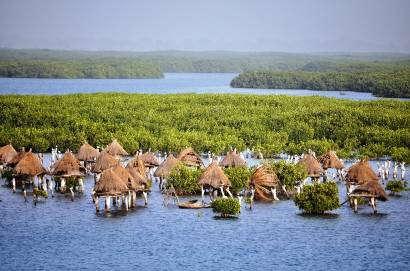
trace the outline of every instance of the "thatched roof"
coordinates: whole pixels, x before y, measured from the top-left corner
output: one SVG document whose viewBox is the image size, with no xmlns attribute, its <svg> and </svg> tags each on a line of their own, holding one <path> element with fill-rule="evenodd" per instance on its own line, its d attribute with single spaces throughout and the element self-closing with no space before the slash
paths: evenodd
<svg viewBox="0 0 410 271">
<path fill-rule="evenodd" d="M 43 167 L 41 161 L 38 156 L 30 151 L 30 152 L 25 153 L 24 157 L 19 161 L 15 167 L 14 172 L 18 175 L 25 175 L 34 176 L 46 173 L 46 171 Z"/>
<path fill-rule="evenodd" d="M 319 177 L 324 171 L 317 159 L 311 154 L 304 154 L 303 158 L 297 163 L 304 165 L 306 168 L 308 172 L 308 176 L 311 177 Z"/>
<path fill-rule="evenodd" d="M 231 182 L 230 181 L 223 171 L 218 165 L 216 161 L 213 161 L 206 169 L 202 174 L 199 179 L 199 183 L 202 185 L 207 185 L 211 186 L 215 188 L 223 187 L 227 187 L 231 186 Z"/>
<path fill-rule="evenodd" d="M 52 169 L 52 173 L 55 175 L 66 176 L 80 176 L 84 175 L 80 172 L 80 161 L 75 157 L 71 151 L 66 151 L 62 158 L 57 161 L 53 166 Z"/>
<path fill-rule="evenodd" d="M 77 158 L 82 161 L 93 161 L 98 157 L 100 152 L 98 151 L 100 150 L 96 149 L 86 142 L 80 148 L 77 154 Z"/>
<path fill-rule="evenodd" d="M 118 165 L 112 168 L 112 169 L 115 174 L 120 177 L 123 182 L 127 185 L 128 189 L 133 190 L 141 189 L 141 184 L 135 180 L 135 179 L 128 169 L 126 169 L 122 166 L 120 165 Z"/>
<path fill-rule="evenodd" d="M 178 156 L 177 159 L 184 163 L 185 165 L 190 166 L 200 167 L 203 164 L 200 156 L 191 148 L 187 148 L 183 150 L 182 150 Z"/>
<path fill-rule="evenodd" d="M 98 157 L 97 156 L 96 162 L 93 168 L 93 172 L 101 172 L 105 170 L 115 166 L 119 164 L 119 161 L 113 156 L 104 151 L 103 152 L 102 151 Z"/>
<path fill-rule="evenodd" d="M 378 182 L 378 178 L 376 174 L 372 169 L 368 161 L 366 160 L 361 160 L 350 167 L 345 177 L 346 182 L 351 183 L 359 184 L 364 184 L 371 181 L 375 181 Z"/>
<path fill-rule="evenodd" d="M 228 152 L 227 154 L 220 163 L 220 166 L 225 167 L 239 167 L 244 166 L 246 165 L 246 161 L 237 153 L 236 149 L 233 150 Z"/>
<path fill-rule="evenodd" d="M 121 155 L 128 155 L 128 153 L 127 153 L 116 139 L 114 139 L 105 149 L 104 151 L 114 156 Z"/>
<path fill-rule="evenodd" d="M 159 162 L 156 156 L 150 151 L 148 151 L 138 156 L 144 163 L 146 167 L 154 167 L 159 166 Z"/>
<path fill-rule="evenodd" d="M 19 163 L 19 162 L 28 152 L 27 153 L 23 147 L 21 151 L 20 151 L 10 159 L 7 163 L 7 165 L 13 167 Z"/>
<path fill-rule="evenodd" d="M 9 162 L 13 157 L 17 155 L 17 152 L 11 144 L 9 144 L 0 148 L 0 163 L 4 162 L 5 163 Z"/>
<path fill-rule="evenodd" d="M 177 159 L 171 154 L 170 154 L 162 164 L 158 166 L 158 167 L 154 173 L 154 176 L 157 177 L 168 178 L 172 170 L 173 169 L 181 162 Z"/>
<path fill-rule="evenodd" d="M 250 184 L 253 185 L 261 185 L 265 187 L 274 187 L 278 185 L 279 184 L 279 180 L 274 170 L 269 167 L 266 165 L 262 165 L 258 167 L 257 167 L 253 173 L 250 180 Z"/>
<path fill-rule="evenodd" d="M 104 196 L 111 196 L 120 195 L 128 191 L 128 188 L 126 183 L 111 169 L 108 169 L 103 171 L 100 179 L 95 186 L 94 189 L 97 195 Z"/>
<path fill-rule="evenodd" d="M 136 168 L 132 167 L 127 167 L 126 169 L 130 174 L 132 176 L 134 180 L 132 188 L 133 189 L 137 190 L 138 189 L 145 189 L 146 186 L 148 182 L 148 179 L 143 175 L 138 172 Z"/>
<path fill-rule="evenodd" d="M 320 157 L 319 156 L 319 161 L 322 165 L 323 169 L 325 169 L 325 170 L 329 168 L 341 169 L 344 168 L 343 162 L 339 159 L 334 151 L 330 151 L 330 150 L 328 151 Z"/>
<path fill-rule="evenodd" d="M 368 197 L 374 197 L 380 200 L 384 201 L 388 200 L 387 194 L 386 193 L 383 188 L 379 183 L 380 182 L 376 181 L 371 180 L 373 181 L 369 181 L 366 183 L 362 184 L 357 187 L 352 191 L 352 195 L 357 194 L 361 195 L 365 195 Z"/>
</svg>

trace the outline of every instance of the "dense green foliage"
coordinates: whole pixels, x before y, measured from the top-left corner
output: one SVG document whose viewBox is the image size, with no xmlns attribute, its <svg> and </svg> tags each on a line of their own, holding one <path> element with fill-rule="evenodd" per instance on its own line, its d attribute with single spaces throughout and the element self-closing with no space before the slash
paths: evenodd
<svg viewBox="0 0 410 271">
<path fill-rule="evenodd" d="M 316 183 L 312 185 L 308 185 L 304 186 L 301 193 L 294 198 L 295 205 L 305 213 L 312 214 L 322 214 L 329 211 L 339 208 L 340 204 L 339 205 L 338 188 L 335 182 L 327 182 L 325 183 Z"/>
<path fill-rule="evenodd" d="M 162 72 L 160 71 L 159 67 L 147 61 L 123 59 L 99 59 L 97 60 L 8 60 L 0 61 L 0 77 L 17 77 L 40 78 L 159 78 L 163 76 Z"/>
<path fill-rule="evenodd" d="M 47 191 L 36 188 L 34 188 L 33 191 L 33 195 L 37 196 L 38 197 L 42 197 L 47 198 L 48 196 L 48 195 Z"/>
<path fill-rule="evenodd" d="M 3 170 L 1 173 L 1 178 L 6 180 L 8 182 L 12 181 L 13 177 L 13 171 L 11 170 Z"/>
<path fill-rule="evenodd" d="M 221 214 L 223 216 L 228 216 L 226 215 L 233 216 L 239 214 L 240 210 L 240 205 L 239 201 L 235 198 L 218 198 L 214 200 L 213 200 L 211 204 L 211 206 L 214 212 L 217 213 Z"/>
<path fill-rule="evenodd" d="M 387 190 L 393 193 L 391 194 L 399 193 L 406 190 L 407 184 L 407 182 L 402 180 L 390 180 L 386 185 L 386 190 Z"/>
<path fill-rule="evenodd" d="M 345 72 L 341 73 L 335 72 L 309 72 L 295 71 L 287 72 L 265 71 L 246 72 L 241 74 L 233 79 L 231 83 L 231 87 L 244 88 L 287 89 L 303 89 L 318 90 L 370 92 L 377 96 L 388 97 L 393 97 L 410 98 L 410 68 L 398 71 L 356 72 Z"/>
<path fill-rule="evenodd" d="M 274 170 L 277 176 L 281 183 L 282 184 L 287 186 L 285 187 L 293 188 L 301 181 L 307 178 L 307 172 L 306 168 L 302 165 L 300 164 L 286 163 L 286 162 L 282 160 L 282 161 L 270 163 L 269 166 L 271 166 Z"/>
<path fill-rule="evenodd" d="M 364 155 L 372 158 L 390 155 L 399 148 L 408 154 L 410 146 L 410 103 L 405 101 L 382 100 L 361 102 L 317 97 L 299 97 L 283 96 L 184 94 L 169 95 L 117 94 L 83 94 L 52 96 L 0 95 L 0 145 L 11 143 L 17 148 L 24 147 L 31 148 L 35 151 L 45 152 L 56 145 L 62 150 L 69 148 L 76 152 L 85 139 L 94 146 L 104 147 L 114 138 L 118 139 L 130 154 L 139 149 L 148 149 L 172 152 L 178 152 L 187 146 L 191 146 L 198 152 L 210 151 L 218 155 L 236 147 L 239 151 L 248 147 L 262 152 L 266 158 L 283 151 L 292 154 L 299 154 L 312 149 L 318 155 L 322 154 L 327 148 L 337 150 L 341 157 Z"/>
<path fill-rule="evenodd" d="M 225 169 L 224 168 L 224 172 L 228 177 L 231 183 L 231 189 L 232 193 L 238 194 L 241 190 L 248 187 L 251 174 L 251 170 L 247 167 L 230 167 Z"/>
<path fill-rule="evenodd" d="M 201 170 L 196 168 L 186 166 L 181 164 L 172 170 L 170 176 L 167 180 L 167 187 L 171 187 L 171 184 L 175 189 L 176 193 L 179 195 L 191 195 L 198 194 L 201 190 L 198 181 L 199 177 L 201 173 Z"/>
<path fill-rule="evenodd" d="M 74 51 L 34 50 L 24 49 L 20 50 L 8 49 L 0 49 L 0 60 L 24 61 L 31 60 L 64 61 L 79 61 L 90 60 L 97 61 L 108 58 L 111 59 L 115 58 L 120 59 L 146 61 L 154 64 L 159 67 L 162 72 L 239 72 L 266 69 L 280 71 L 294 70 L 317 71 L 379 71 L 394 70 L 404 66 L 410 66 L 410 54 L 375 53 L 303 54 L 268 52 L 240 52 L 218 51 L 199 52 L 181 51 L 139 52 L 101 51 Z"/>
</svg>

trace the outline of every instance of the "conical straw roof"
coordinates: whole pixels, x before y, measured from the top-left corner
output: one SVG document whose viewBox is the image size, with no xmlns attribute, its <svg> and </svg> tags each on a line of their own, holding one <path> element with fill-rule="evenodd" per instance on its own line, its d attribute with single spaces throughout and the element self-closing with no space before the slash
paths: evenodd
<svg viewBox="0 0 410 271">
<path fill-rule="evenodd" d="M 250 180 L 250 184 L 255 186 L 256 185 L 261 185 L 265 187 L 274 187 L 278 185 L 279 184 L 279 180 L 274 170 L 269 167 L 266 165 L 262 165 L 258 167 L 257 167 L 253 173 Z"/>
<path fill-rule="evenodd" d="M 141 175 L 145 176 L 146 174 L 146 169 L 145 164 L 142 159 L 138 156 L 136 157 L 135 157 L 128 162 L 127 167 L 131 167 L 136 169 Z"/>
<path fill-rule="evenodd" d="M 239 167 L 244 166 L 246 165 L 246 161 L 237 153 L 236 149 L 233 150 L 228 152 L 226 156 L 224 157 L 220 163 L 220 166 L 225 167 Z"/>
<path fill-rule="evenodd" d="M 138 188 L 138 184 L 134 178 L 130 173 L 129 170 L 125 169 L 123 166 L 119 165 L 116 166 L 112 168 L 112 169 L 115 174 L 120 177 L 123 182 L 127 185 L 128 189 L 132 190 L 136 190 Z"/>
<path fill-rule="evenodd" d="M 128 153 L 127 153 L 116 139 L 114 139 L 105 149 L 104 151 L 114 156 L 121 155 L 128 155 Z"/>
<path fill-rule="evenodd" d="M 108 169 L 103 171 L 100 179 L 95 186 L 94 189 L 97 195 L 104 196 L 113 196 L 120 195 L 128 191 L 128 188 L 125 182 L 118 176 L 112 169 Z"/>
<path fill-rule="evenodd" d="M 211 186 L 215 188 L 223 187 L 227 187 L 231 186 L 231 182 L 230 181 L 223 171 L 218 165 L 216 161 L 213 161 L 206 169 L 202 174 L 199 179 L 199 184 L 203 185 L 207 185 Z"/>
<path fill-rule="evenodd" d="M 97 156 L 96 162 L 93 168 L 93 172 L 101 172 L 105 170 L 115 166 L 119 164 L 119 161 L 113 156 L 104 151 L 103 152 L 102 151 L 98 157 Z"/>
<path fill-rule="evenodd" d="M 363 184 L 364 184 L 370 181 L 374 181 L 378 182 L 378 178 L 376 174 L 372 169 L 368 161 L 366 160 L 361 160 L 350 167 L 345 177 L 346 182 L 350 183 Z"/>
<path fill-rule="evenodd" d="M 130 173 L 134 180 L 134 182 L 132 186 L 132 189 L 137 190 L 144 190 L 148 182 L 148 179 L 143 175 L 138 172 L 136 168 L 131 167 L 127 167 L 126 170 Z"/>
<path fill-rule="evenodd" d="M 342 162 L 337 156 L 335 152 L 329 150 L 319 158 L 319 161 L 322 165 L 323 169 L 325 169 L 325 170 L 329 168 L 340 169 L 344 168 L 344 166 Z"/>
<path fill-rule="evenodd" d="M 317 159 L 311 154 L 304 154 L 303 158 L 297 163 L 303 164 L 306 168 L 308 172 L 308 176 L 311 177 L 319 177 L 324 171 Z"/>
<path fill-rule="evenodd" d="M 177 158 L 179 160 L 185 164 L 185 165 L 190 166 L 200 167 L 203 164 L 200 156 L 190 147 L 181 151 Z"/>
<path fill-rule="evenodd" d="M 154 176 L 157 177 L 168 178 L 172 170 L 173 169 L 181 162 L 177 159 L 171 154 L 170 154 L 162 164 L 158 166 L 158 167 L 154 173 Z"/>
<path fill-rule="evenodd" d="M 138 156 L 144 163 L 146 167 L 154 167 L 159 166 L 159 162 L 156 156 L 150 151 L 148 151 Z"/>
<path fill-rule="evenodd" d="M 66 151 L 62 158 L 55 163 L 53 167 L 52 171 L 54 175 L 67 176 L 80 176 L 84 175 L 80 172 L 80 163 L 79 161 L 74 155 L 71 151 Z"/>
<path fill-rule="evenodd" d="M 385 191 L 378 181 L 375 181 L 371 180 L 373 181 L 369 181 L 366 183 L 362 184 L 355 188 L 352 192 L 352 194 L 363 194 L 368 196 L 369 197 L 374 197 L 380 200 L 384 201 L 388 200 L 388 197 Z"/>
<path fill-rule="evenodd" d="M 78 152 L 77 157 L 79 160 L 88 162 L 90 161 L 94 161 L 99 155 L 99 151 L 100 150 L 96 149 L 86 142 L 80 148 Z"/>
<path fill-rule="evenodd" d="M 11 144 L 9 144 L 0 148 L 0 163 L 6 163 L 10 161 L 13 157 L 17 155 L 17 152 Z"/>
<path fill-rule="evenodd" d="M 14 172 L 18 175 L 25 175 L 34 176 L 46 173 L 46 171 L 43 167 L 41 161 L 38 156 L 34 154 L 30 151 L 30 152 L 26 153 L 23 158 L 19 161 L 14 170 Z"/>
<path fill-rule="evenodd" d="M 21 151 L 20 151 L 10 159 L 7 163 L 7 165 L 13 167 L 18 164 L 18 163 L 27 153 L 23 147 Z"/>
</svg>

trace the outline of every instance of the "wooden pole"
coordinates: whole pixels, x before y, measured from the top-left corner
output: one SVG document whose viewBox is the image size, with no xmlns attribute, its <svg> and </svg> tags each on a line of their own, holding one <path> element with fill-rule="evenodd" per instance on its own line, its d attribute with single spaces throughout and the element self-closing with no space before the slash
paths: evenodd
<svg viewBox="0 0 410 271">
<path fill-rule="evenodd" d="M 94 200 L 96 211 L 96 213 L 99 213 L 99 199 L 97 195 L 96 197 L 95 195 Z"/>
<path fill-rule="evenodd" d="M 143 191 L 143 195 L 145 203 L 145 206 L 148 204 L 147 193 L 148 192 Z"/>
</svg>

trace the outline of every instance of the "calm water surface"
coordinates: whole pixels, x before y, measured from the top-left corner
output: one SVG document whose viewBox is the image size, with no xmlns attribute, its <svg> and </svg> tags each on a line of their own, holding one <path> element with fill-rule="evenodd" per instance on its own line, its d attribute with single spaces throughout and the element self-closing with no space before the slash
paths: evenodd
<svg viewBox="0 0 410 271">
<path fill-rule="evenodd" d="M 90 177 L 86 179 L 86 194 L 72 202 L 69 198 L 59 195 L 35 206 L 31 202 L 25 203 L 20 193 L 13 194 L 9 188 L 0 187 L 0 270 L 78 270 L 82 269 L 103 270 L 221 270 L 409 270 L 410 207 L 408 191 L 401 197 L 392 197 L 386 202 L 380 202 L 378 206 L 380 214 L 372 215 L 371 208 L 367 206 L 355 214 L 346 205 L 335 211 L 337 216 L 324 218 L 302 216 L 292 201 L 282 201 L 270 204 L 257 203 L 253 211 L 243 208 L 239 218 L 235 220 L 215 220 L 211 209 L 193 210 L 183 210 L 171 205 L 167 207 L 162 207 L 162 197 L 155 184 L 149 196 L 149 206 L 143 207 L 143 199 L 137 200 L 140 207 L 128 213 L 106 216 L 95 215 L 90 193 L 94 182 Z M 344 188 L 340 185 L 341 199 L 344 200 Z"/>
<path fill-rule="evenodd" d="M 0 78 L 0 94 L 58 94 L 81 93 L 107 92 L 118 91 L 122 92 L 139 93 L 163 94 L 172 93 L 226 93 L 259 94 L 263 95 L 272 94 L 282 94 L 300 96 L 309 96 L 314 95 L 347 99 L 360 100 L 368 100 L 379 99 L 370 93 L 350 92 L 328 91 L 296 90 L 248 89 L 230 88 L 230 81 L 238 74 L 230 73 L 166 73 L 164 78 L 160 79 L 41 79 L 19 78 Z"/>
</svg>

